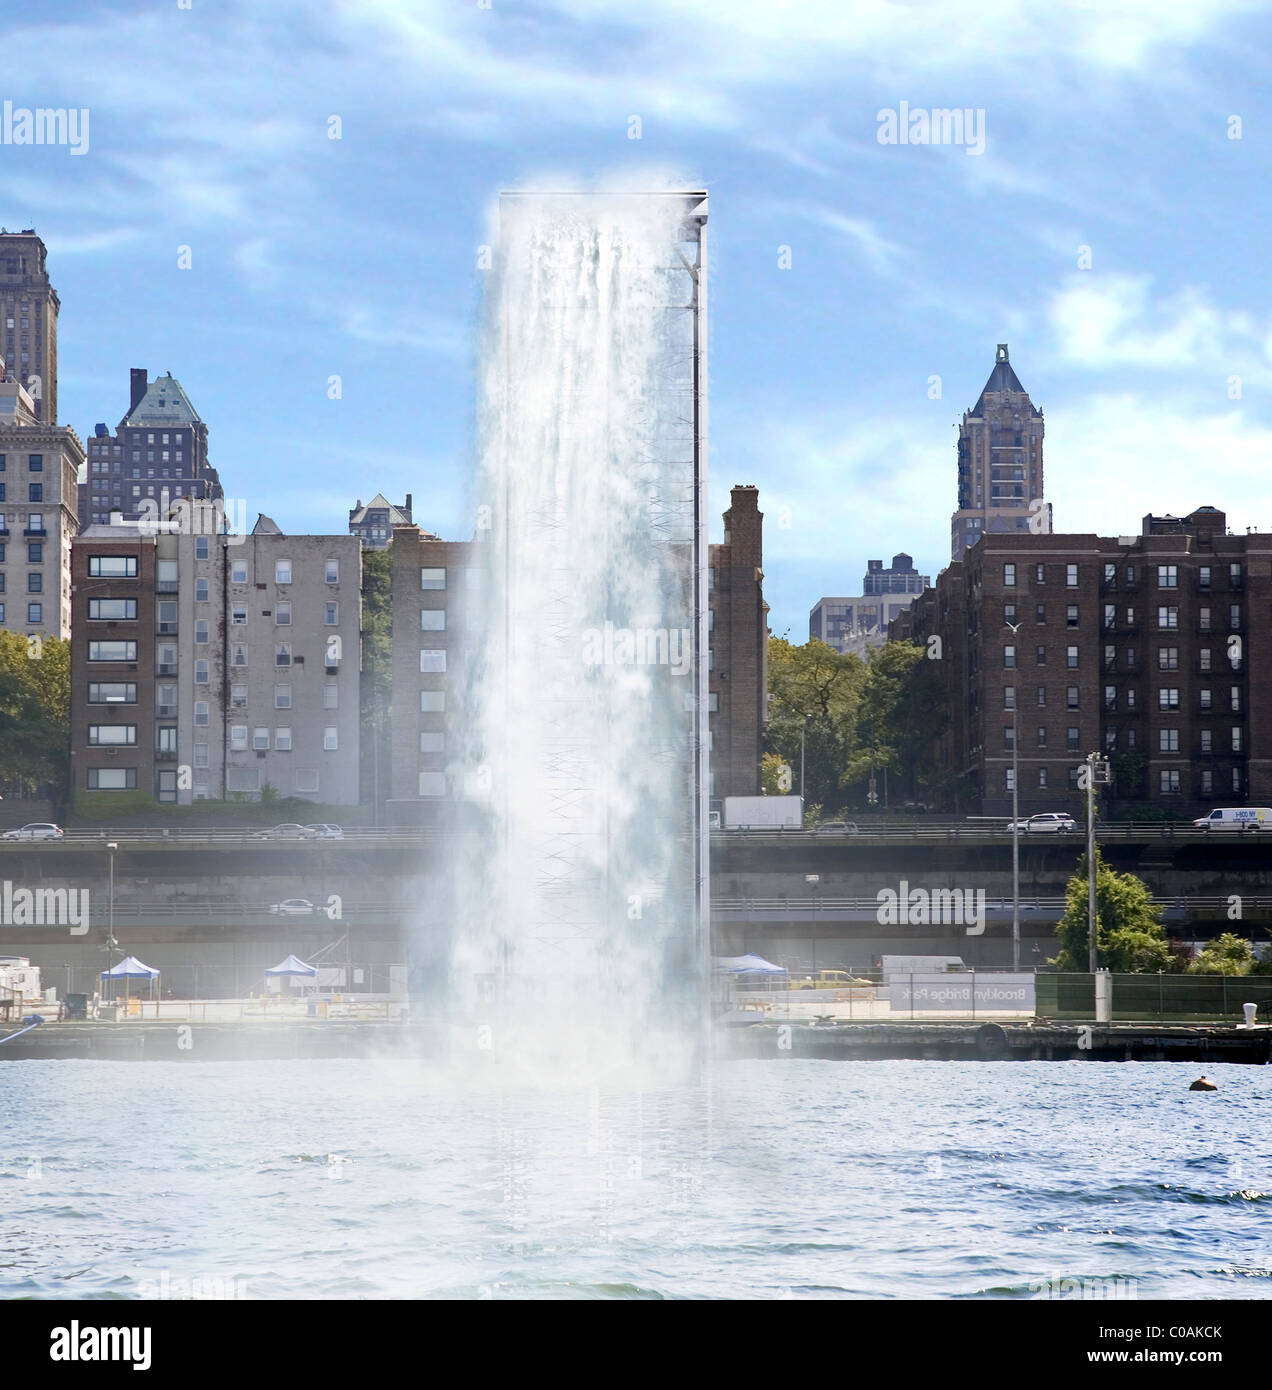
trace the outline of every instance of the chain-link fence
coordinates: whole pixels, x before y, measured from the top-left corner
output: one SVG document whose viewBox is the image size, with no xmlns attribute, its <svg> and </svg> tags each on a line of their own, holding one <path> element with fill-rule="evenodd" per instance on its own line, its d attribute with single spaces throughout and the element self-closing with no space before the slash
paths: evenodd
<svg viewBox="0 0 1272 1390">
<path fill-rule="evenodd" d="M 1111 1020 L 1116 1021 L 1178 1021 L 1243 1023 L 1243 1004 L 1257 1004 L 1259 1022 L 1272 1021 L 1272 976 L 1158 974 L 1111 974 Z M 1036 1013 L 1039 1018 L 1092 1020 L 1095 1016 L 1094 976 L 1089 973 L 1038 973 L 1035 982 Z"/>
</svg>

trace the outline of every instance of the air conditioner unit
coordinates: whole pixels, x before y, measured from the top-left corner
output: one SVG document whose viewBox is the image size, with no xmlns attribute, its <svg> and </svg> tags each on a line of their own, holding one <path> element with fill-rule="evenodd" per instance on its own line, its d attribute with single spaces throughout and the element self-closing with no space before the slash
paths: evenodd
<svg viewBox="0 0 1272 1390">
<path fill-rule="evenodd" d="M 109 758 L 118 757 L 118 749 L 112 748 L 106 748 L 104 751 L 106 756 Z"/>
</svg>

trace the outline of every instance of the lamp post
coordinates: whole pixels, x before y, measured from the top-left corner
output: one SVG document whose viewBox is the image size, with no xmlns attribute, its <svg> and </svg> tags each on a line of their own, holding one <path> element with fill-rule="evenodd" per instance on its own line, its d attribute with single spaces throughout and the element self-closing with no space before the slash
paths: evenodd
<svg viewBox="0 0 1272 1390">
<path fill-rule="evenodd" d="M 118 846 L 117 842 L 108 842 L 106 847 L 108 851 L 109 865 L 108 926 L 107 955 L 107 975 L 113 967 L 113 952 L 117 944 L 114 936 L 113 925 L 114 903 L 114 856 Z"/>
<path fill-rule="evenodd" d="M 1012 870 L 1013 896 L 1012 929 L 1012 970 L 1018 974 L 1020 967 L 1019 820 L 1018 731 L 1018 689 L 1014 683 L 1012 689 Z M 1006 623 L 1014 638 L 1022 624 Z"/>
<path fill-rule="evenodd" d="M 1088 956 L 1089 972 L 1094 975 L 1098 968 L 1096 891 L 1097 877 L 1096 871 L 1094 823 L 1096 783 L 1105 784 L 1110 782 L 1111 772 L 1109 760 L 1103 758 L 1097 753 L 1091 752 L 1085 760 L 1085 774 L 1087 797 L 1088 916 Z"/>
</svg>

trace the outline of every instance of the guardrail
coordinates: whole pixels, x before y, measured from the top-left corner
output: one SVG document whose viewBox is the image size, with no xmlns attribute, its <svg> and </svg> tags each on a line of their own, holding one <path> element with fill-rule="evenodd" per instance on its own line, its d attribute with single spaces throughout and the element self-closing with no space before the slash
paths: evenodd
<svg viewBox="0 0 1272 1390">
<path fill-rule="evenodd" d="M 755 916 L 810 915 L 829 915 L 854 912 L 876 912 L 880 905 L 877 895 L 841 898 L 821 897 L 802 899 L 766 899 L 712 898 L 711 912 L 732 912 Z M 1230 896 L 1155 896 L 1150 900 L 1158 909 L 1226 912 L 1230 906 Z M 1063 912 L 1067 903 L 1065 896 L 1023 897 L 1019 900 L 1021 912 Z M 1272 896 L 1241 895 L 1243 911 L 1272 911 Z M 984 906 L 987 912 L 1011 912 L 1013 905 L 1013 898 L 986 899 Z M 930 900 L 943 890 L 939 888 L 926 888 Z"/>
<path fill-rule="evenodd" d="M 431 827 L 387 828 L 358 827 L 347 829 L 339 837 L 275 837 L 261 834 L 260 829 L 130 827 L 126 829 L 72 829 L 65 831 L 62 839 L 5 839 L 0 831 L 0 848 L 60 845 L 86 846 L 101 849 L 110 841 L 120 845 L 177 843 L 190 844 L 255 841 L 276 845 L 289 844 L 328 845 L 351 841 L 397 844 L 413 843 L 426 838 L 458 832 Z"/>
<path fill-rule="evenodd" d="M 859 826 L 858 831 L 849 833 L 787 828 L 712 831 L 713 838 L 748 841 L 814 841 L 818 843 L 838 844 L 887 839 L 960 841 L 973 840 L 1010 843 L 1011 834 L 1004 823 L 949 822 L 933 824 Z M 1103 841 L 1146 839 L 1180 840 L 1224 843 L 1253 841 L 1261 832 L 1236 831 L 1214 832 L 1194 827 L 1189 823 L 1128 822 L 1097 824 L 1096 838 Z M 1021 843 L 1044 844 L 1054 841 L 1081 846 L 1085 841 L 1085 826 L 1080 824 L 1072 831 L 1020 832 Z"/>
</svg>

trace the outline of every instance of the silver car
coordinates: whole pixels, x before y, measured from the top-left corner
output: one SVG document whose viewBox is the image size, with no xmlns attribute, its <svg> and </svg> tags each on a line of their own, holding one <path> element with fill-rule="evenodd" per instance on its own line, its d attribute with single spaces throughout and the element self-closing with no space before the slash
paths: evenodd
<svg viewBox="0 0 1272 1390">
<path fill-rule="evenodd" d="M 1054 833 L 1074 831 L 1077 827 L 1075 820 L 1066 813 L 1040 813 L 1018 822 L 1009 822 L 1006 828 L 1008 834 L 1017 829 L 1020 833 Z"/>
<path fill-rule="evenodd" d="M 308 839 L 317 838 L 317 832 L 309 827 L 296 823 L 284 823 L 256 833 L 255 838 L 278 839 Z"/>
<path fill-rule="evenodd" d="M 327 823 L 314 823 L 303 827 L 312 832 L 317 838 L 325 838 L 338 839 L 343 838 L 342 828 L 338 825 Z"/>
<path fill-rule="evenodd" d="M 52 823 L 29 823 L 21 827 L 5 832 L 3 838 L 11 840 L 60 840 L 64 838 L 64 832 L 56 825 Z"/>
<path fill-rule="evenodd" d="M 271 905 L 269 909 L 270 913 L 281 915 L 312 915 L 316 910 L 313 903 L 306 899 L 293 898 Z"/>
</svg>

